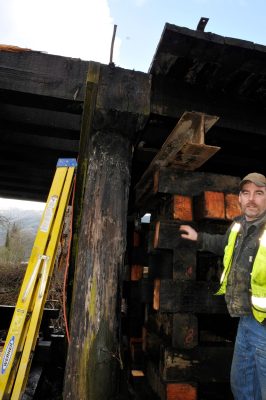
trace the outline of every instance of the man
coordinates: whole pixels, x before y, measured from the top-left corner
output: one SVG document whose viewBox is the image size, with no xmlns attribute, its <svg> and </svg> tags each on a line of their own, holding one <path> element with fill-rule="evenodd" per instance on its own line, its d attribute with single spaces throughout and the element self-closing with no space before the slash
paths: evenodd
<svg viewBox="0 0 266 400">
<path fill-rule="evenodd" d="M 214 235 L 206 233 L 198 233 L 191 227 L 187 225 L 180 225 L 181 236 L 185 239 L 197 241 L 199 250 L 207 250 L 219 255 L 224 255 L 224 269 L 221 279 L 221 286 L 217 294 L 225 294 L 225 298 L 229 312 L 232 317 L 240 317 L 231 370 L 231 387 L 235 400 L 266 400 L 266 177 L 259 173 L 251 173 L 244 177 L 240 184 L 239 201 L 242 213 L 232 224 L 225 235 Z"/>
</svg>

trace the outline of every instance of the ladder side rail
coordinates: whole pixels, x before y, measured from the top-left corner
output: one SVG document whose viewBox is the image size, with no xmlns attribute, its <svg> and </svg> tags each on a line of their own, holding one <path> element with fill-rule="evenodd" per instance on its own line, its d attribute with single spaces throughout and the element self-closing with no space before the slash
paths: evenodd
<svg viewBox="0 0 266 400">
<path fill-rule="evenodd" d="M 25 388 L 31 364 L 34 349 L 36 345 L 44 307 L 48 292 L 51 278 L 53 272 L 56 255 L 56 251 L 60 238 L 62 232 L 65 212 L 69 202 L 75 169 L 73 168 L 69 168 L 62 194 L 58 205 L 57 212 L 52 230 L 50 239 L 45 256 L 47 257 L 43 264 L 42 278 L 39 281 L 36 299 L 33 310 L 31 320 L 29 325 L 27 337 L 21 358 L 14 386 L 12 392 L 11 400 L 19 400 Z"/>
</svg>

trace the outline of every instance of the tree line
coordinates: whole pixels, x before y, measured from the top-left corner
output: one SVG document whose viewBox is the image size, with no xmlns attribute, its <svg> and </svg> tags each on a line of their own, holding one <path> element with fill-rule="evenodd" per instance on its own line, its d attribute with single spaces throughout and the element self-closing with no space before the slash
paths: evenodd
<svg viewBox="0 0 266 400">
<path fill-rule="evenodd" d="M 7 266 L 18 266 L 23 262 L 27 262 L 30 256 L 31 251 L 35 236 L 32 232 L 28 232 L 21 226 L 19 222 L 10 218 L 0 215 L 0 226 L 6 233 L 4 244 L 0 248 L 0 264 Z"/>
</svg>

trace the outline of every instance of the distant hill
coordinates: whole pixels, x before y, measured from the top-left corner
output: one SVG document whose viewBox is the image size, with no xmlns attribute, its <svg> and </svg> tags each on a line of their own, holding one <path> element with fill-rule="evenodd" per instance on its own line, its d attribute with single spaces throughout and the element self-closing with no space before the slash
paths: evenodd
<svg viewBox="0 0 266 400">
<path fill-rule="evenodd" d="M 10 224 L 15 223 L 20 227 L 21 231 L 33 236 L 34 237 L 36 235 L 40 221 L 43 211 L 29 210 L 23 210 L 15 208 L 17 209 L 0 210 L 0 216 L 7 218 Z M 3 246 L 5 242 L 8 226 L 6 225 L 0 225 L 0 246 Z"/>
</svg>

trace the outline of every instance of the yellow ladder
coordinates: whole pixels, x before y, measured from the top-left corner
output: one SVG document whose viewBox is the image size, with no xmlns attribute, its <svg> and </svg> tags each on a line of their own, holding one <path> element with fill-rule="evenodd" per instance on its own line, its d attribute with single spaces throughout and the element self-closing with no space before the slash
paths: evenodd
<svg viewBox="0 0 266 400">
<path fill-rule="evenodd" d="M 27 268 L 7 336 L 2 354 L 0 358 L 0 400 L 15 400 L 20 399 L 25 388 L 36 343 L 51 276 L 53 272 L 56 251 L 62 230 L 66 208 L 68 204 L 74 179 L 75 172 L 77 164 L 75 159 L 59 159 L 54 177 L 47 201 L 36 236 Z"/>
</svg>

